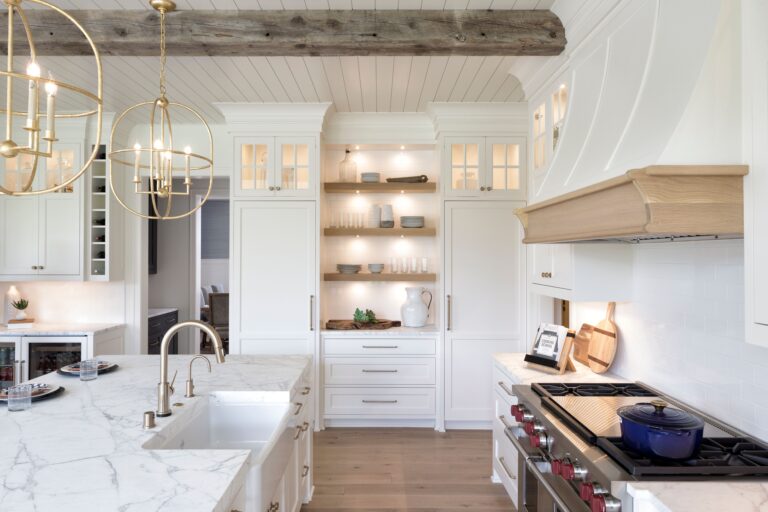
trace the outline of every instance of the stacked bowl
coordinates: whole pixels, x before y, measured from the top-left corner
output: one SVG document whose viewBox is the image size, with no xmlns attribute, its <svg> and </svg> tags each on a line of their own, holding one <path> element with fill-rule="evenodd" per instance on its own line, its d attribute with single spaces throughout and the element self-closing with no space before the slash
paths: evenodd
<svg viewBox="0 0 768 512">
<path fill-rule="evenodd" d="M 400 216 L 400 224 L 402 228 L 423 228 L 425 223 L 424 216 Z"/>
<path fill-rule="evenodd" d="M 362 265 L 356 264 L 337 264 L 337 269 L 339 273 L 344 274 L 356 274 L 361 271 Z"/>
</svg>

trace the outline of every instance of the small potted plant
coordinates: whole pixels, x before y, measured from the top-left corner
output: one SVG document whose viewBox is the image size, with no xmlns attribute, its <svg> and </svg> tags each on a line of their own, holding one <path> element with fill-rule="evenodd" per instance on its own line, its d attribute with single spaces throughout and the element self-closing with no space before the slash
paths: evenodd
<svg viewBox="0 0 768 512">
<path fill-rule="evenodd" d="M 354 322 L 360 324 L 365 325 L 369 325 L 378 323 L 378 321 L 375 314 L 372 310 L 368 309 L 364 311 L 359 308 L 356 308 L 353 317 Z"/>
<path fill-rule="evenodd" d="M 12 301 L 11 304 L 18 312 L 17 313 L 15 319 L 19 321 L 26 320 L 27 316 L 26 310 L 29 305 L 29 300 L 21 298 L 20 299 Z"/>
</svg>

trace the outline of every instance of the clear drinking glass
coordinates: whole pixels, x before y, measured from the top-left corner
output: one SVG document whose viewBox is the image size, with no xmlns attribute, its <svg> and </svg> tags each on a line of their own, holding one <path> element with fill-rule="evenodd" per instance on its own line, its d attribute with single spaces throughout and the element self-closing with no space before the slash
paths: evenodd
<svg viewBox="0 0 768 512">
<path fill-rule="evenodd" d="M 8 405 L 7 407 L 8 411 L 23 411 L 29 409 L 31 406 L 32 385 L 28 384 L 20 384 L 8 389 Z"/>
<path fill-rule="evenodd" d="M 98 360 L 92 359 L 87 360 L 80 361 L 80 381 L 88 381 L 97 379 L 98 375 Z"/>
</svg>

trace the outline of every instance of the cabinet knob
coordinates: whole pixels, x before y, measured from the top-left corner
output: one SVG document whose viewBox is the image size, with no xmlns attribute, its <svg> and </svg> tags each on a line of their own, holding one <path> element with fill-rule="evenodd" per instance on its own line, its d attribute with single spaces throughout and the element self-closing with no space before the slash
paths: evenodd
<svg viewBox="0 0 768 512">
<path fill-rule="evenodd" d="M 38 269 L 38 266 L 37 265 L 33 265 L 32 267 L 31 265 L 31 269 L 36 270 Z"/>
<path fill-rule="evenodd" d="M 270 191 L 274 191 L 275 189 L 275 187 L 273 186 L 269 186 L 268 189 Z"/>
<path fill-rule="evenodd" d="M 39 266 L 38 269 L 40 270 L 42 270 L 46 267 L 42 266 Z"/>
<path fill-rule="evenodd" d="M 542 278 L 550 278 L 552 277 L 552 273 L 550 272 L 542 272 L 541 275 Z"/>
<path fill-rule="evenodd" d="M 486 189 L 486 187 L 482 186 L 480 188 L 481 191 L 485 191 Z"/>
<path fill-rule="evenodd" d="M 280 191 L 281 189 L 281 187 L 280 186 L 276 186 L 275 189 L 276 191 Z"/>
<path fill-rule="evenodd" d="M 487 189 L 487 191 L 490 191 L 488 192 L 492 191 L 493 187 L 492 189 L 492 186 L 488 186 Z"/>
</svg>

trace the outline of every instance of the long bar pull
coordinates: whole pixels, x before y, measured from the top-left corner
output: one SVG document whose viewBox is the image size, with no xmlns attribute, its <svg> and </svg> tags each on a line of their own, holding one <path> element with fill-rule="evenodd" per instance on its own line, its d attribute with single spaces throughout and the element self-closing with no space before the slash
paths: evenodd
<svg viewBox="0 0 768 512">
<path fill-rule="evenodd" d="M 310 327 L 310 331 L 314 331 L 315 330 L 314 323 L 314 309 L 315 295 L 310 295 L 310 313 L 309 317 Z"/>
<path fill-rule="evenodd" d="M 450 331 L 452 330 L 452 297 L 449 293 L 447 296 L 447 330 Z"/>
</svg>

